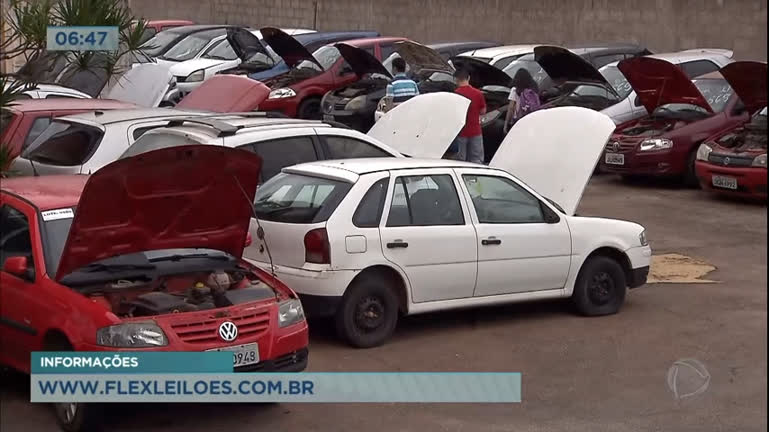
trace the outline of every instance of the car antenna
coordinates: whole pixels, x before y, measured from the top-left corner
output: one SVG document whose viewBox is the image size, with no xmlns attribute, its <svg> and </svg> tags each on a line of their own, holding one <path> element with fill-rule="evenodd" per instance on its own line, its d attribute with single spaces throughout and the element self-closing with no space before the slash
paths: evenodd
<svg viewBox="0 0 769 432">
<path fill-rule="evenodd" d="M 255 211 L 253 203 L 244 189 L 237 177 L 233 175 L 235 182 L 246 200 L 249 204 L 251 210 L 252 216 L 255 220 L 257 225 L 257 238 L 262 241 L 270 263 L 270 268 L 271 274 L 274 278 L 278 278 L 277 277 L 275 270 L 274 264 L 268 244 L 268 241 L 266 240 L 264 231 L 261 225 L 258 217 Z"/>
</svg>

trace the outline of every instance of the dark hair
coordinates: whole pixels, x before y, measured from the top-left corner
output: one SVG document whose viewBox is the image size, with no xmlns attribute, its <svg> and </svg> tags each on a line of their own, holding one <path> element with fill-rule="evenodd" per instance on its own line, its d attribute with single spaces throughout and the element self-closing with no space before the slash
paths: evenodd
<svg viewBox="0 0 769 432">
<path fill-rule="evenodd" d="M 397 72 L 401 72 L 401 73 L 406 71 L 406 63 L 404 59 L 400 57 L 397 57 L 393 59 L 392 66 L 394 71 Z"/>
<path fill-rule="evenodd" d="M 516 73 L 512 81 L 512 86 L 516 88 L 516 92 L 519 96 L 525 89 L 530 89 L 537 93 L 539 92 L 538 86 L 536 82 L 533 78 L 529 71 L 524 68 L 520 68 Z"/>
<path fill-rule="evenodd" d="M 455 72 L 453 76 L 457 79 L 462 80 L 469 80 L 470 76 L 470 75 L 469 71 L 465 68 L 460 68 L 455 71 Z"/>
</svg>

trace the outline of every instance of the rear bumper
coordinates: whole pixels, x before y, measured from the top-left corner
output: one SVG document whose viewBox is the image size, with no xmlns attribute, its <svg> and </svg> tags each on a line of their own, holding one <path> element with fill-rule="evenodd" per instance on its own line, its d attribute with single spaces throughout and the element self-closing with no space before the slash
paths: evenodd
<svg viewBox="0 0 769 432">
<path fill-rule="evenodd" d="M 353 270 L 313 270 L 275 265 L 274 270 L 277 278 L 303 298 L 307 296 L 328 297 L 342 297 L 347 288 L 359 271 Z M 266 263 L 246 259 L 246 260 L 264 270 L 270 272 L 270 266 Z"/>
<path fill-rule="evenodd" d="M 726 167 L 702 161 L 696 161 L 695 166 L 696 174 L 703 189 L 718 194 L 749 199 L 767 200 L 767 169 L 758 167 Z M 732 177 L 737 180 L 737 190 L 713 187 L 713 175 Z"/>
</svg>

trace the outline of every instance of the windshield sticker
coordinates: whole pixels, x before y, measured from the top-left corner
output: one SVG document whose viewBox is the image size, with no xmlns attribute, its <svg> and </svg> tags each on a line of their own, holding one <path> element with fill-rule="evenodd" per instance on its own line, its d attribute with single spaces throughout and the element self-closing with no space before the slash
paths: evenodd
<svg viewBox="0 0 769 432">
<path fill-rule="evenodd" d="M 45 211 L 41 213 L 43 221 L 50 221 L 64 219 L 74 218 L 74 211 L 70 208 L 64 208 L 60 209 Z"/>
</svg>

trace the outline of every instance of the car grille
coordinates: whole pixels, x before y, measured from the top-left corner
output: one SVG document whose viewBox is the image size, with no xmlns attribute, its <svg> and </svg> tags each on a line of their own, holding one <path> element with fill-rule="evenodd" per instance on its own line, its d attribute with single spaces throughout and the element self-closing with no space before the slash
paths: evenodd
<svg viewBox="0 0 769 432">
<path fill-rule="evenodd" d="M 606 150 L 610 152 L 614 152 L 627 153 L 632 151 L 637 147 L 638 140 L 634 138 L 622 138 L 618 139 L 609 140 L 606 146 Z"/>
<path fill-rule="evenodd" d="M 752 157 L 737 156 L 731 155 L 717 154 L 711 153 L 708 158 L 709 162 L 719 165 L 726 166 L 734 166 L 738 167 L 751 166 L 753 161 Z"/>
<path fill-rule="evenodd" d="M 255 313 L 251 312 L 246 314 L 226 317 L 221 318 L 217 317 L 211 317 L 202 321 L 182 323 L 172 323 L 171 328 L 184 343 L 201 344 L 215 342 L 219 341 L 218 328 L 221 323 L 225 321 L 231 321 L 238 327 L 238 339 L 245 338 L 257 338 L 268 331 L 269 325 L 269 312 L 261 312 Z"/>
<path fill-rule="evenodd" d="M 347 103 L 346 101 L 342 101 L 334 104 L 334 109 L 337 110 L 345 110 Z"/>
</svg>

